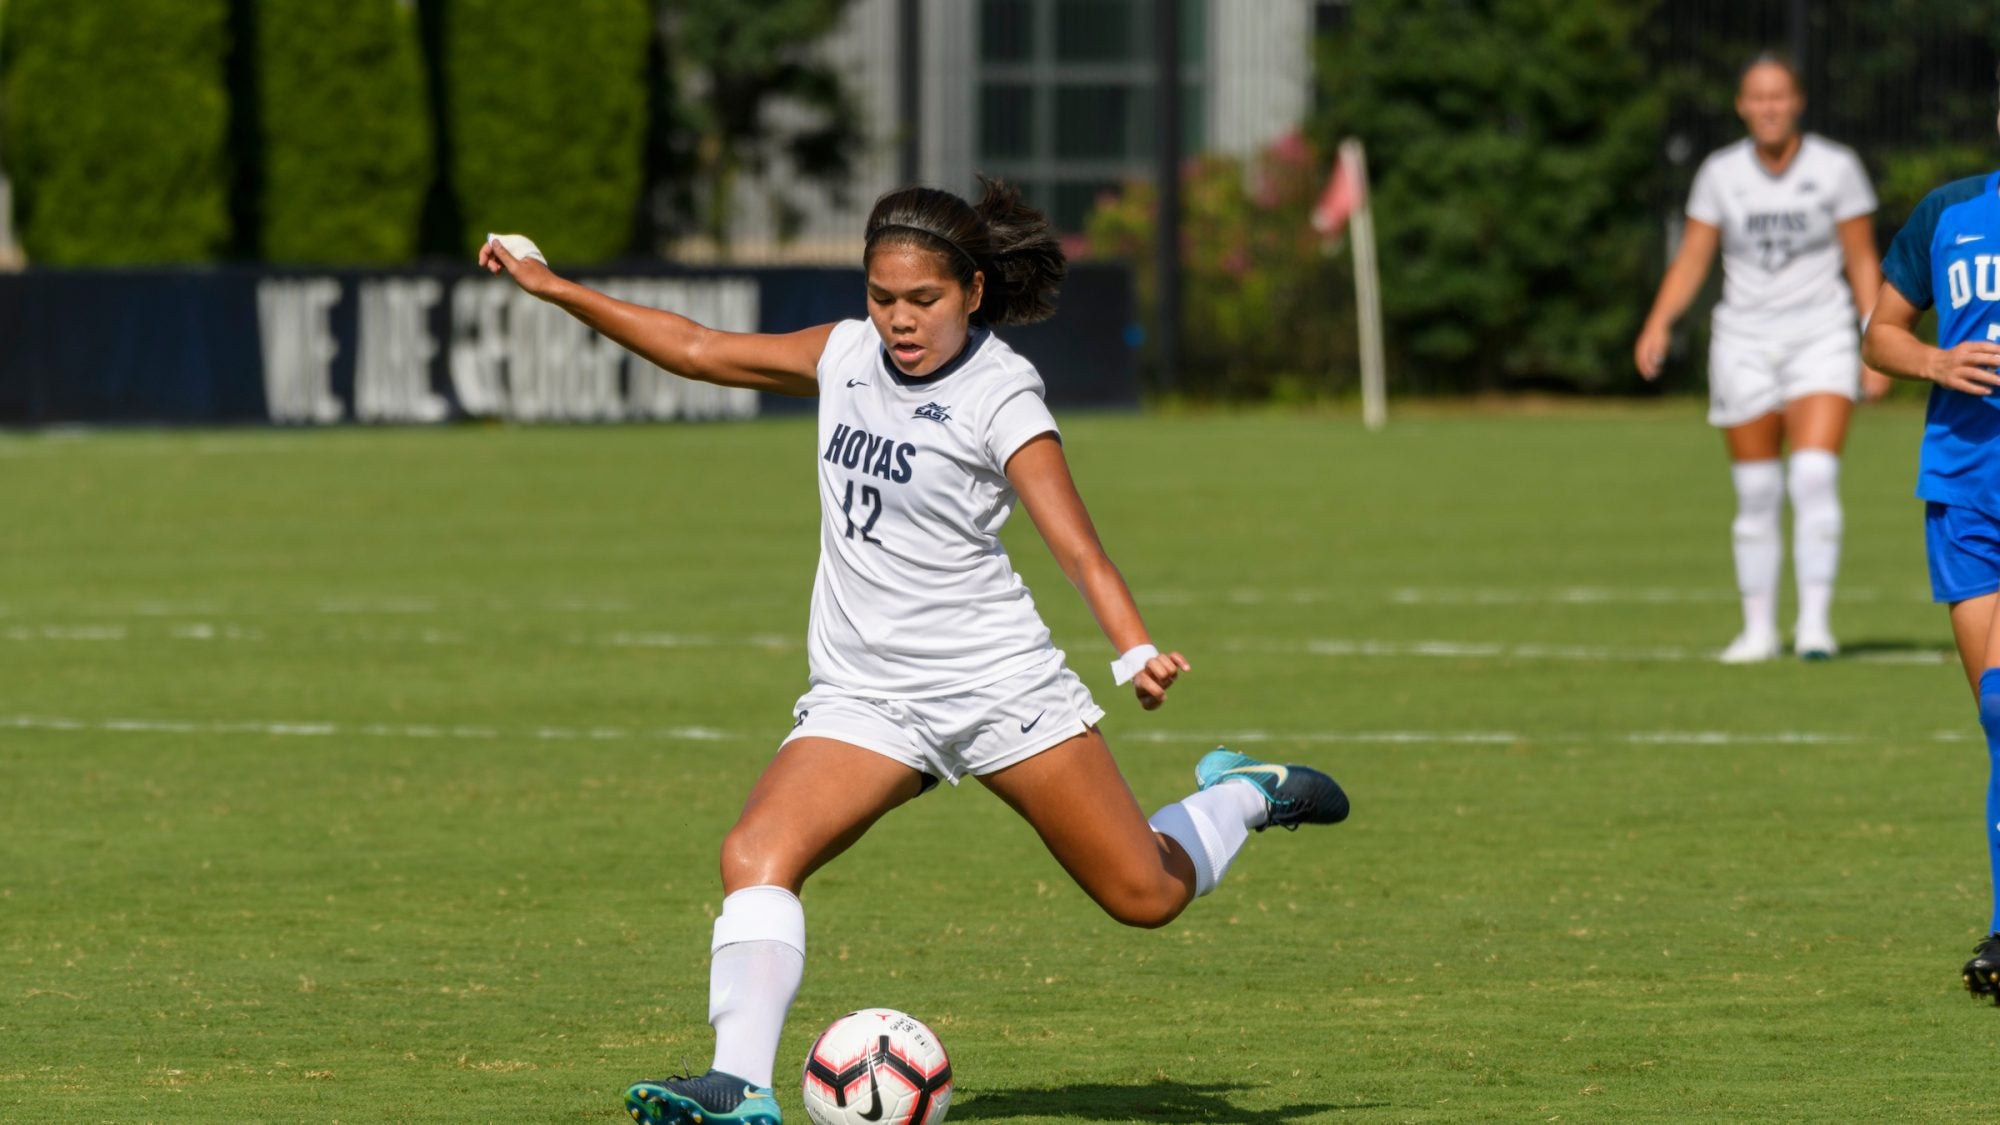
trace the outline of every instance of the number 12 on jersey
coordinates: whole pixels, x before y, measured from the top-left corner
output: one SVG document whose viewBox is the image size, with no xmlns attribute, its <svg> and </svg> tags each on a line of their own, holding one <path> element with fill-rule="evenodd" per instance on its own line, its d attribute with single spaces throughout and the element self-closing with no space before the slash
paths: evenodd
<svg viewBox="0 0 2000 1125">
<path fill-rule="evenodd" d="M 866 514 L 866 522 L 856 525 L 856 483 L 851 479 L 846 482 L 846 489 L 842 507 L 847 520 L 846 537 L 852 539 L 858 532 L 864 542 L 880 546 L 883 542 L 870 534 L 882 513 L 882 498 L 879 489 L 872 485 L 863 485 L 860 489 L 860 502 Z"/>
</svg>

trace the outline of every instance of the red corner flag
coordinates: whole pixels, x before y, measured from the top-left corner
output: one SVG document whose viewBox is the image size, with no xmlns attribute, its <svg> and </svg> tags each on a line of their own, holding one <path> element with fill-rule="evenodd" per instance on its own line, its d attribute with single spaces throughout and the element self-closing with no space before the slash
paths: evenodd
<svg viewBox="0 0 2000 1125">
<path fill-rule="evenodd" d="M 1354 212 L 1362 205 L 1364 189 L 1357 161 L 1350 145 L 1342 145 L 1330 177 L 1311 214 L 1312 227 L 1322 235 L 1330 239 L 1338 236 Z"/>
</svg>

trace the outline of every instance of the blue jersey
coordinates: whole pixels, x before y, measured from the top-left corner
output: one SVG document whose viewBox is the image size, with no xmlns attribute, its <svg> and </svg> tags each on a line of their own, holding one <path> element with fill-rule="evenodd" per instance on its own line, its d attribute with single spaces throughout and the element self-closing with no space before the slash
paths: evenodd
<svg viewBox="0 0 2000 1125">
<path fill-rule="evenodd" d="M 2000 341 L 2000 172 L 1949 183 L 1927 195 L 1895 238 L 1883 263 L 1884 278 L 1920 310 L 1935 305 L 1938 315 L 1937 346 L 1948 349 L 1966 341 Z M 1924 500 L 1974 509 L 2000 518 L 2000 396 L 1975 396 L 1934 385 L 1929 398 L 1916 495 Z"/>
</svg>

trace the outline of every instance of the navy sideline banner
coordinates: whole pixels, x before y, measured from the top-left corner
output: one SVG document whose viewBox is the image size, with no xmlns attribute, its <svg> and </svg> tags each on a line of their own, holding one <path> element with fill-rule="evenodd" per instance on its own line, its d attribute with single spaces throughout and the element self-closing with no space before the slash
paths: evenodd
<svg viewBox="0 0 2000 1125">
<path fill-rule="evenodd" d="M 122 271 L 34 270 L 0 277 L 0 425 L 123 423 L 427 424 L 469 418 L 564 422 L 737 418 L 803 408 L 794 400 L 684 380 L 638 359 L 502 279 L 467 271 L 285 271 L 225 266 L 213 269 Z M 725 330 L 779 332 L 866 314 L 860 269 L 673 270 L 643 266 L 577 272 L 575 277 L 624 300 L 670 310 Z M 1040 367 L 1053 406 L 1132 406 L 1138 402 L 1131 275 L 1120 266 L 1079 265 L 1072 268 L 1056 318 L 1044 324 L 1003 329 L 1002 336 Z"/>
</svg>

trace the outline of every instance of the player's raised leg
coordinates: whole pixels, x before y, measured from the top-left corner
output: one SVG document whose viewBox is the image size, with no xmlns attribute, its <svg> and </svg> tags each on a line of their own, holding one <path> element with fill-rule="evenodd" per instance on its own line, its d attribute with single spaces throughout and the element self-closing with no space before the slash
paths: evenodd
<svg viewBox="0 0 2000 1125">
<path fill-rule="evenodd" d="M 784 746 L 756 784 L 722 848 L 723 908 L 713 928 L 709 1019 L 716 1032 L 715 1056 L 707 1074 L 642 1081 L 626 1090 L 626 1106 L 633 1118 L 654 1125 L 693 1125 L 700 1122 L 745 1125 L 778 1125 L 781 1116 L 772 1092 L 775 1056 L 785 1017 L 802 980 L 805 944 L 804 912 L 797 895 L 808 876 L 856 842 L 880 816 L 922 792 L 922 774 L 906 764 L 855 745 L 826 738 L 796 738 Z"/>
<path fill-rule="evenodd" d="M 1014 765 L 980 779 L 1028 821 L 1072 878 L 1113 918 L 1128 925 L 1151 928 L 1168 924 L 1195 898 L 1216 888 L 1251 831 L 1277 822 L 1270 793 L 1250 776 L 1217 777 L 1193 794 L 1145 819 L 1100 734 L 1094 729 Z M 1347 800 L 1330 778 L 1304 767 L 1292 767 L 1300 783 L 1312 779 L 1339 799 L 1326 796 L 1311 805 L 1310 819 L 1328 823 L 1345 817 Z M 1303 821 L 1298 810 L 1286 810 L 1287 827 Z"/>
</svg>

